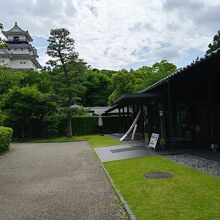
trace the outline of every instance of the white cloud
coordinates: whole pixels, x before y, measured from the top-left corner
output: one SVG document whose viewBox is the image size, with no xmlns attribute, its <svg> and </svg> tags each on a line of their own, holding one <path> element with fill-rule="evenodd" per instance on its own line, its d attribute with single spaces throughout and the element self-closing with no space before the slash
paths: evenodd
<svg viewBox="0 0 220 220">
<path fill-rule="evenodd" d="M 206 50 L 208 44 L 219 28 L 219 14 L 220 4 L 218 0 L 188 0 L 184 1 L 170 0 L 157 0 L 153 1 L 139 0 L 52 0 L 45 1 L 43 0 L 17 0 L 11 1 L 1 0 L 1 21 L 8 30 L 16 20 L 23 29 L 28 29 L 35 39 L 41 36 L 45 44 L 37 47 L 41 57 L 40 60 L 43 64 L 48 58 L 45 54 L 46 44 L 44 39 L 48 38 L 50 29 L 53 28 L 65 27 L 71 31 L 71 36 L 76 40 L 76 50 L 80 53 L 80 57 L 89 63 L 92 67 L 114 69 L 137 67 L 138 64 L 143 65 L 149 65 L 161 59 L 167 59 L 180 65 L 186 65 L 192 58 L 192 50 L 199 55 Z M 186 57 L 183 62 L 183 57 Z"/>
</svg>

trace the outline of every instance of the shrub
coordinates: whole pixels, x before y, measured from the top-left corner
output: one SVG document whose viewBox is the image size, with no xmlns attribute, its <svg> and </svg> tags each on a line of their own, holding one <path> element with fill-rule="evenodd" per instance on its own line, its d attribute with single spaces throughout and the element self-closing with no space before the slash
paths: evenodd
<svg viewBox="0 0 220 220">
<path fill-rule="evenodd" d="M 103 116 L 102 118 L 103 122 L 103 126 L 101 127 L 98 126 L 98 117 L 96 116 L 74 116 L 72 119 L 72 129 L 73 135 L 86 135 L 104 133 L 115 133 L 119 132 L 119 120 L 117 116 Z M 66 127 L 66 121 L 67 120 L 63 119 L 59 126 L 58 131 L 59 129 L 59 135 L 65 135 Z"/>
<path fill-rule="evenodd" d="M 0 154 L 8 150 L 9 148 L 10 143 L 11 141 L 13 130 L 11 128 L 0 126 Z"/>
</svg>

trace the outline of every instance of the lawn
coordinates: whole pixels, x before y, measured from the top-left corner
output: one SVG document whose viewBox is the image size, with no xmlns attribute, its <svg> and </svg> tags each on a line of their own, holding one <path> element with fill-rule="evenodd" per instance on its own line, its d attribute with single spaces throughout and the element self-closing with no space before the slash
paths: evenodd
<svg viewBox="0 0 220 220">
<path fill-rule="evenodd" d="M 111 146 L 123 144 L 122 143 L 121 141 L 107 136 L 101 135 L 83 135 L 81 136 L 74 136 L 70 138 L 64 137 L 59 137 L 48 139 L 34 139 L 33 142 L 41 143 L 48 142 L 71 142 L 84 141 L 88 141 L 92 147 L 96 148 L 99 147 Z"/>
<path fill-rule="evenodd" d="M 135 214 L 138 220 L 147 220 L 177 220 L 181 219 L 188 220 L 192 220 L 196 219 L 203 220 L 215 220 L 220 219 L 220 179 L 216 178 L 168 160 L 158 156 L 151 156 L 153 157 L 148 157 L 124 160 L 104 163 L 105 167 L 112 178 L 117 188 L 128 203 L 131 209 Z M 143 177 L 144 173 L 152 171 L 165 171 L 170 172 L 176 175 L 174 178 L 168 179 L 148 179 Z"/>
</svg>

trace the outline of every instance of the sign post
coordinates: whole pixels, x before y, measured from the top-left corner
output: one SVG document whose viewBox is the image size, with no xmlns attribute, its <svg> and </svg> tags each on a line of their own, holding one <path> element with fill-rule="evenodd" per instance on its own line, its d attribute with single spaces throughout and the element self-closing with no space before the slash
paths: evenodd
<svg viewBox="0 0 220 220">
<path fill-rule="evenodd" d="M 152 133 L 151 138 L 149 143 L 149 147 L 155 149 L 159 138 L 159 134 L 155 133 Z"/>
</svg>

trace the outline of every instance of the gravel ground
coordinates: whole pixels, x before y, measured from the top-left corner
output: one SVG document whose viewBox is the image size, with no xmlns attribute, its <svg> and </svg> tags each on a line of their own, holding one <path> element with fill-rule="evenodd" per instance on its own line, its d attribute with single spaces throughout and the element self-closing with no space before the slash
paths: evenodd
<svg viewBox="0 0 220 220">
<path fill-rule="evenodd" d="M 13 144 L 9 153 L 0 156 L 0 220 L 70 220 L 74 219 L 81 220 L 107 220 L 126 219 L 126 214 L 104 172 L 100 163 L 92 149 L 88 146 L 87 142 L 80 142 L 76 143 L 49 143 L 37 144 L 33 143 L 23 144 Z"/>
<path fill-rule="evenodd" d="M 215 176 L 220 177 L 220 162 L 209 160 L 196 156 L 195 156 L 188 154 L 182 154 L 178 155 L 168 155 L 166 156 L 167 158 L 177 162 L 183 164 L 201 171 Z"/>
</svg>

